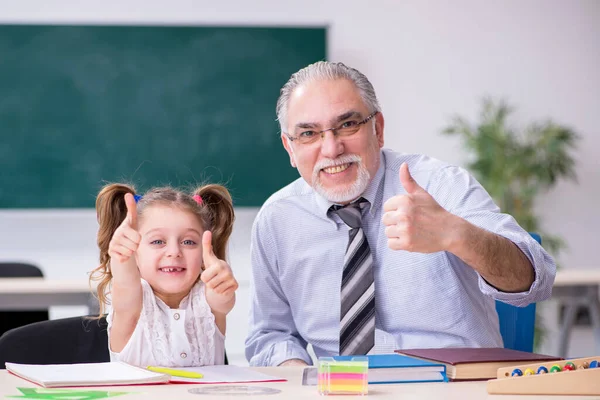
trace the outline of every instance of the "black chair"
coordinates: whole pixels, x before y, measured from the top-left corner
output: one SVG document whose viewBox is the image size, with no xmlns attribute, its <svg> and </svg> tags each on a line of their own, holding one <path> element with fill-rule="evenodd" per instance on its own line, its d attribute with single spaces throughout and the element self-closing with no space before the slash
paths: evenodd
<svg viewBox="0 0 600 400">
<path fill-rule="evenodd" d="M 65 364 L 106 362 L 111 361 L 108 349 L 107 323 L 105 317 L 99 318 L 83 316 L 45 321 L 35 323 L 10 330 L 0 337 L 0 369 L 5 368 L 5 362 L 10 362 L 28 364 Z M 225 352 L 225 365 L 229 363 Z"/>
<path fill-rule="evenodd" d="M 106 362 L 110 361 L 108 349 L 107 323 L 104 317 L 100 319 L 83 316 L 38 322 L 10 330 L 0 337 L 0 368 L 5 368 L 5 362 L 10 362 L 30 364 L 60 364 L 83 363 Z"/>
<path fill-rule="evenodd" d="M 0 335 L 12 329 L 39 321 L 44 321 L 49 320 L 48 309 L 43 310 L 21 311 L 0 311 Z M 13 278 L 36 277 L 43 277 L 42 271 L 37 267 L 31 264 L 11 262 L 2 262 L 0 265 L 0 278 Z"/>
</svg>

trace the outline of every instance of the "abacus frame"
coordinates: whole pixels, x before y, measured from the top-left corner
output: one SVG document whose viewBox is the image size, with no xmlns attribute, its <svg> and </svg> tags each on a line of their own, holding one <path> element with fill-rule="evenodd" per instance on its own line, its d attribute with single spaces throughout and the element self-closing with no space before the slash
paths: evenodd
<svg viewBox="0 0 600 400">
<path fill-rule="evenodd" d="M 600 368 L 593 368 L 581 369 L 580 366 L 595 360 L 600 361 L 600 356 L 541 363 L 529 364 L 498 368 L 497 379 L 489 380 L 487 384 L 487 393 L 492 394 L 526 394 L 549 395 L 600 395 Z M 561 372 L 518 376 L 511 376 L 512 371 L 517 368 L 525 371 L 528 367 L 536 371 L 541 366 L 546 367 L 549 371 L 553 365 L 561 366 Z M 564 366 L 570 362 L 575 365 L 577 369 L 570 371 L 564 371 Z"/>
</svg>

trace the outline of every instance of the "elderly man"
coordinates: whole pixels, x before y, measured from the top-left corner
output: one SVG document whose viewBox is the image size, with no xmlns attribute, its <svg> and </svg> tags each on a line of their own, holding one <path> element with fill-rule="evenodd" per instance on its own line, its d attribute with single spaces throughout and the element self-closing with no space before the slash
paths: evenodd
<svg viewBox="0 0 600 400">
<path fill-rule="evenodd" d="M 384 117 L 372 85 L 362 73 L 341 63 L 317 62 L 295 73 L 283 87 L 277 105 L 283 145 L 301 177 L 271 196 L 262 207 L 253 225 L 251 254 L 253 278 L 249 336 L 246 341 L 246 356 L 252 366 L 303 365 L 312 363 L 306 345 L 311 344 L 316 356 L 380 353 L 398 349 L 446 347 L 499 347 L 503 346 L 495 305 L 496 299 L 519 307 L 550 297 L 556 268 L 553 259 L 510 216 L 502 213 L 479 183 L 463 169 L 423 155 L 404 154 L 384 149 Z"/>
</svg>

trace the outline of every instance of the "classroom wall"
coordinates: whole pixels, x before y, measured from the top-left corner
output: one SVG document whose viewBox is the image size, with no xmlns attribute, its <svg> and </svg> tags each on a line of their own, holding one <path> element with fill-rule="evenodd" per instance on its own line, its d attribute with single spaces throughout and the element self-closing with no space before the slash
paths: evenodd
<svg viewBox="0 0 600 400">
<path fill-rule="evenodd" d="M 565 238 L 569 248 L 559 258 L 563 268 L 599 268 L 595 251 L 600 215 L 595 206 L 600 195 L 600 134 L 600 1 L 514 0 L 493 3 L 474 0 L 438 1 L 331 0 L 327 2 L 312 0 L 282 2 L 271 0 L 213 2 L 193 0 L 181 0 L 173 4 L 157 0 L 106 1 L 93 3 L 74 0 L 57 0 L 50 2 L 0 0 L 0 23 L 60 23 L 226 25 L 328 25 L 328 59 L 347 63 L 365 72 L 375 86 L 386 117 L 386 146 L 405 152 L 419 152 L 462 165 L 467 159 L 458 141 L 438 134 L 451 115 L 458 113 L 473 118 L 477 115 L 480 97 L 487 94 L 506 97 L 517 109 L 516 124 L 551 117 L 574 128 L 582 136 L 577 155 L 579 184 L 563 183 L 540 199 L 538 206 L 544 228 Z M 60 211 L 0 211 L 0 258 L 18 257 L 38 262 L 49 277 L 79 277 L 96 263 L 94 212 L 90 210 Z M 243 363 L 243 338 L 246 330 L 249 231 L 256 209 L 239 210 L 231 251 L 232 265 L 241 283 L 238 304 L 230 319 L 227 348 L 234 362 Z M 583 332 L 572 345 L 572 354 L 584 353 L 591 345 L 591 335 Z M 555 321 L 553 313 L 548 320 Z"/>
</svg>

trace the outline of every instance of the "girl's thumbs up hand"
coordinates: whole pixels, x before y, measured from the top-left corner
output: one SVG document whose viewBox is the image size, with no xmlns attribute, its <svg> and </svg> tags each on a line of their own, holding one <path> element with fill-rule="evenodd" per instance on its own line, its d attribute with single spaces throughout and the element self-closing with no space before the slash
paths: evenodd
<svg viewBox="0 0 600 400">
<path fill-rule="evenodd" d="M 108 253 L 111 258 L 111 265 L 114 269 L 114 262 L 121 264 L 127 263 L 138 248 L 141 240 L 141 236 L 137 230 L 137 209 L 135 200 L 132 194 L 128 193 L 125 196 L 125 201 L 127 209 L 127 215 L 120 225 L 114 233 L 109 245 Z"/>
</svg>

